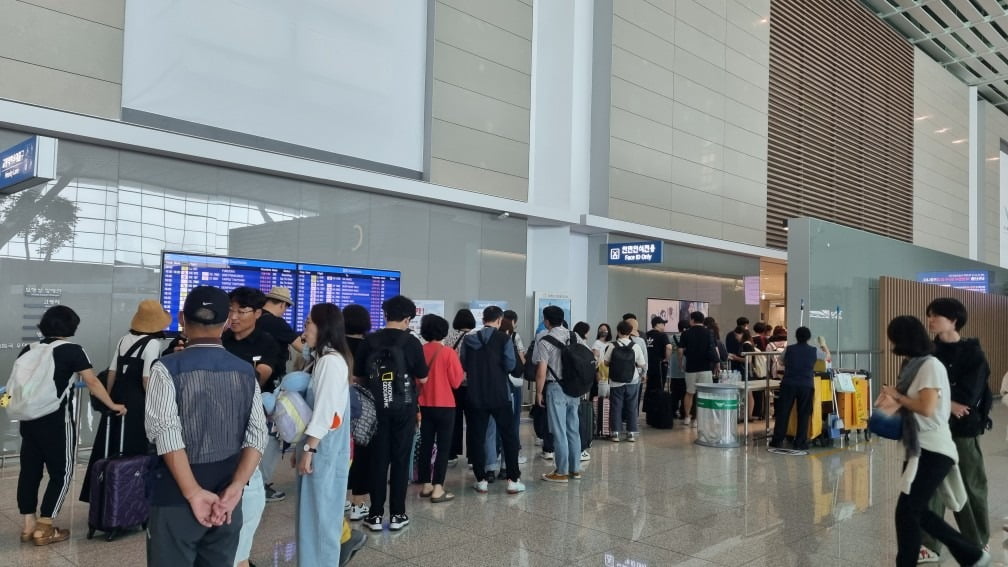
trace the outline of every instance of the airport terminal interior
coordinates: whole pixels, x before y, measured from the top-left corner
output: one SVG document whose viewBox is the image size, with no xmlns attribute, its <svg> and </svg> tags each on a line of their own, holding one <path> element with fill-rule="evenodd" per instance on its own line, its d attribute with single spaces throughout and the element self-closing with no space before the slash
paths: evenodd
<svg viewBox="0 0 1008 567">
<path fill-rule="evenodd" d="M 986 387 L 998 399 L 1008 370 L 1004 323 L 1008 316 L 1008 4 L 1003 0 L 359 0 L 298 2 L 173 0 L 0 0 L 0 384 L 25 347 L 40 341 L 39 319 L 54 306 L 70 306 L 82 321 L 73 337 L 96 371 L 116 366 L 115 350 L 144 300 L 155 306 L 166 342 L 185 330 L 178 317 L 195 286 L 248 287 L 287 297 L 292 308 L 281 314 L 295 336 L 305 332 L 313 304 L 364 305 L 374 332 L 387 323 L 380 305 L 400 293 L 414 300 L 418 316 L 453 318 L 495 305 L 516 315 L 514 329 L 528 345 L 545 326 L 544 307 L 559 307 L 569 327 L 586 322 L 589 346 L 602 322 L 613 328 L 630 312 L 644 334 L 658 317 L 670 334 L 695 311 L 714 320 L 723 339 L 742 317 L 793 343 L 801 326 L 831 351 L 832 367 L 814 387 L 812 446 L 805 455 L 768 451 L 767 421 L 736 422 L 735 403 L 749 400 L 738 383 L 723 400 L 712 389 L 698 393 L 698 422 L 659 429 L 660 411 L 640 414 L 640 435 L 633 444 L 594 437 L 580 481 L 544 482 L 556 463 L 541 459 L 529 414 L 536 392 L 522 385 L 522 494 L 506 494 L 503 479 L 477 493 L 464 455 L 447 473 L 450 502 L 432 503 L 409 485 L 404 529 L 371 531 L 350 565 L 802 566 L 895 564 L 897 549 L 895 513 L 903 454 L 900 444 L 864 433 L 877 395 L 900 379 L 901 361 L 887 338 L 887 324 L 903 314 L 926 320 L 928 303 L 945 296 L 960 301 L 970 315 L 961 336 L 978 339 L 989 365 Z M 76 500 L 99 429 L 100 414 L 81 406 L 76 471 L 56 526 L 70 529 L 69 541 L 20 543 L 17 487 L 23 438 L 14 407 L 0 413 L 0 565 L 143 565 L 148 544 L 142 531 L 87 539 L 89 506 Z M 297 565 L 298 475 L 282 463 L 274 484 L 287 498 L 267 504 L 248 559 L 256 566 Z M 992 429 L 980 437 L 989 487 L 989 551 L 994 565 L 1008 564 L 1002 527 L 1008 514 L 1008 408 L 994 400 Z M 593 398 L 597 421 L 610 403 Z"/>
<path fill-rule="evenodd" d="M 844 566 L 868 567 L 893 564 L 895 556 L 893 512 L 903 451 L 894 441 L 876 439 L 842 447 L 813 449 L 807 457 L 769 454 L 764 446 L 723 450 L 694 444 L 696 429 L 655 430 L 643 426 L 638 443 L 595 441 L 581 481 L 559 486 L 537 480 L 553 466 L 535 456 L 531 423 L 522 428 L 523 453 L 530 458 L 521 468 L 529 491 L 520 495 L 506 495 L 502 481 L 494 482 L 485 496 L 471 490 L 472 473 L 462 464 L 449 469 L 445 487 L 459 495 L 453 502 L 434 504 L 418 496 L 420 485 L 411 485 L 406 500 L 411 524 L 399 532 L 374 533 L 351 564 L 401 566 L 612 566 L 635 567 L 675 565 L 702 567 L 745 565 L 755 567 Z M 67 504 L 65 524 L 72 532 L 71 541 L 39 548 L 17 542 L 20 520 L 12 497 L 0 503 L 5 520 L 0 533 L 0 566 L 56 566 L 143 565 L 145 560 L 144 535 L 137 531 L 107 542 L 100 536 L 86 541 L 87 506 L 75 501 Z M 995 471 L 1008 470 L 1005 434 L 1008 411 L 998 403 L 992 414 L 996 427 L 982 438 L 990 485 L 991 550 L 996 564 L 1006 564 L 1005 536 L 1001 528 L 1008 506 L 998 495 L 1008 488 L 1008 481 Z M 295 565 L 294 499 L 290 496 L 282 502 L 268 503 L 252 549 L 251 561 L 258 566 Z M 14 493 L 17 463 L 6 463 L 0 474 L 4 494 Z M 276 487 L 294 494 L 293 470 L 284 466 Z"/>
</svg>

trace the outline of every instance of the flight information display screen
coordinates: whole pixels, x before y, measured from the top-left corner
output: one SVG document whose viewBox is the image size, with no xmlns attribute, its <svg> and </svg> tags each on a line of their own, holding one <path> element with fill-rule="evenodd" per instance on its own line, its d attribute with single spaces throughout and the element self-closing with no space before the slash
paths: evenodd
<svg viewBox="0 0 1008 567">
<path fill-rule="evenodd" d="M 162 260 L 161 304 L 173 316 L 168 331 L 179 331 L 178 314 L 190 289 L 202 285 L 212 285 L 228 291 L 245 285 L 267 293 L 275 286 L 290 288 L 295 305 L 285 313 L 284 319 L 296 330 L 302 331 L 312 304 L 330 302 L 342 307 L 353 302 L 368 307 L 375 330 L 385 324 L 380 305 L 384 300 L 400 293 L 401 273 L 397 271 L 379 270 L 242 258 L 170 252 L 163 252 Z"/>
<path fill-rule="evenodd" d="M 400 293 L 400 272 L 321 265 L 299 264 L 297 292 L 298 301 L 295 307 L 296 314 L 295 318 L 301 328 L 307 319 L 311 306 L 320 303 L 332 303 L 341 307 L 355 303 L 367 307 L 371 317 L 372 329 L 376 330 L 384 326 L 385 320 L 380 306 L 385 300 Z"/>
</svg>

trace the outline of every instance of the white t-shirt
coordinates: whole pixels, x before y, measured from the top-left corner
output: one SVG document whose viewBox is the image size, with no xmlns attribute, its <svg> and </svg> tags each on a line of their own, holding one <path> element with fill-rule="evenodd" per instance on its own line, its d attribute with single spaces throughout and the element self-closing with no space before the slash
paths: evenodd
<svg viewBox="0 0 1008 567">
<path fill-rule="evenodd" d="M 606 351 L 610 344 L 604 340 L 598 339 L 592 344 L 591 350 L 596 354 L 596 358 L 600 360 L 603 358 Z"/>
<path fill-rule="evenodd" d="M 141 376 L 150 377 L 151 367 L 154 362 L 160 357 L 163 349 L 160 339 L 154 338 L 147 344 L 142 353 L 138 353 L 139 357 L 144 360 L 144 367 Z M 117 367 L 118 361 L 118 356 L 124 355 L 138 342 L 146 338 L 148 335 L 136 335 L 131 333 L 122 337 L 116 347 L 113 351 L 109 368 L 114 371 L 118 371 Z"/>
<path fill-rule="evenodd" d="M 913 414 L 918 426 L 918 436 L 921 448 L 948 456 L 958 462 L 957 450 L 953 441 L 948 424 L 951 411 L 951 398 L 950 387 L 946 367 L 936 358 L 930 355 L 919 369 L 907 392 L 907 397 L 918 398 L 920 390 L 927 389 L 938 389 L 938 402 L 932 416 L 924 416 L 917 413 Z"/>
</svg>

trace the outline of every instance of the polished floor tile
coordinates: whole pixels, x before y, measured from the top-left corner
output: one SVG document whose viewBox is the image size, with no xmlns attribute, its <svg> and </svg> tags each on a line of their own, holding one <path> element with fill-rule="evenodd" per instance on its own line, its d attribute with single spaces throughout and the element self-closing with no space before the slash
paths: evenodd
<svg viewBox="0 0 1008 567">
<path fill-rule="evenodd" d="M 353 561 L 357 565 L 411 567 L 434 566 L 586 566 L 617 567 L 681 566 L 708 567 L 747 565 L 751 567 L 876 566 L 895 563 L 894 509 L 902 454 L 896 443 L 880 440 L 812 451 L 807 457 L 770 454 L 762 447 L 715 449 L 694 445 L 695 429 L 661 431 L 644 428 L 637 444 L 596 441 L 582 480 L 563 485 L 538 480 L 553 464 L 534 457 L 530 423 L 524 423 L 522 432 L 528 463 L 521 468 L 529 491 L 518 495 L 506 495 L 504 482 L 493 483 L 485 496 L 472 491 L 472 474 L 463 464 L 449 470 L 446 486 L 457 495 L 452 502 L 434 504 L 418 496 L 419 486 L 409 488 L 407 506 L 412 523 L 401 532 L 368 533 L 368 543 Z M 15 458 L 0 468 L 0 490 L 9 497 L 0 500 L 0 566 L 132 566 L 145 564 L 144 534 L 136 530 L 108 543 L 100 536 L 87 540 L 87 506 L 72 499 L 57 522 L 73 531 L 70 541 L 42 548 L 18 542 L 20 520 L 14 498 L 18 471 Z M 252 550 L 252 561 L 259 567 L 296 565 L 294 525 L 296 495 L 293 470 L 282 465 L 275 485 L 289 494 L 286 501 L 268 504 Z M 998 403 L 993 413 L 997 427 L 982 438 L 990 482 L 991 544 L 995 565 L 1006 565 L 1002 519 L 1008 511 L 1008 446 L 1004 434 L 1008 411 Z"/>
</svg>

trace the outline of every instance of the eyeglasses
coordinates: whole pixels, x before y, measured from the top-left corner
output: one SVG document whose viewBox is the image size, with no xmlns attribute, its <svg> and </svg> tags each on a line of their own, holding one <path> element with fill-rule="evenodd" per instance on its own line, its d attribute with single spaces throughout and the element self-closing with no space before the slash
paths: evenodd
<svg viewBox="0 0 1008 567">
<path fill-rule="evenodd" d="M 229 309 L 229 316 L 243 316 L 254 312 L 256 310 L 249 308 L 245 309 Z"/>
</svg>

